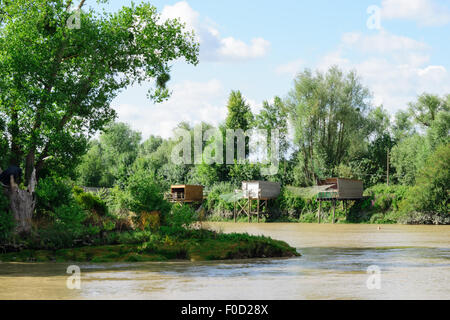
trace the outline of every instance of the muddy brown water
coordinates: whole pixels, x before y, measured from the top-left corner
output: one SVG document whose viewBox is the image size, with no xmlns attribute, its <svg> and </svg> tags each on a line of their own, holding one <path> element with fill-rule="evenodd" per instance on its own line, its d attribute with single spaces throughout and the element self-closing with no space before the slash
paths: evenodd
<svg viewBox="0 0 450 320">
<path fill-rule="evenodd" d="M 200 262 L 79 264 L 81 272 L 81 289 L 68 289 L 66 283 L 69 276 L 66 272 L 70 264 L 52 263 L 25 264 L 21 263 L 0 263 L 0 299 L 263 299 L 450 299 L 450 226 L 416 226 L 382 225 L 380 230 L 375 225 L 326 225 L 304 224 L 253 224 L 211 223 L 208 227 L 225 232 L 246 232 L 257 235 L 264 235 L 286 241 L 301 253 L 302 257 L 287 259 L 264 259 L 233 261 Z M 374 266 L 380 272 L 374 275 L 366 271 Z M 369 277 L 373 280 L 367 285 Z"/>
</svg>

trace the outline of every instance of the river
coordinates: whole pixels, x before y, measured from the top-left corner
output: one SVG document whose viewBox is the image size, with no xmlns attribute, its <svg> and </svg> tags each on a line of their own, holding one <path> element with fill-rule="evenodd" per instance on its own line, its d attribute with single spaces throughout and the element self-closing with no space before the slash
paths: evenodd
<svg viewBox="0 0 450 320">
<path fill-rule="evenodd" d="M 209 223 L 210 228 L 227 232 L 247 232 L 251 234 L 268 236 L 285 241 L 298 249 L 302 256 L 297 258 L 207 262 L 186 262 L 99 264 L 80 264 L 81 276 L 80 289 L 68 289 L 66 283 L 69 276 L 66 272 L 69 264 L 51 263 L 40 264 L 0 263 L 0 299 L 263 299 L 450 299 L 450 226 L 419 226 L 381 225 L 381 230 L 375 225 L 284 224 L 263 224 Z"/>
</svg>

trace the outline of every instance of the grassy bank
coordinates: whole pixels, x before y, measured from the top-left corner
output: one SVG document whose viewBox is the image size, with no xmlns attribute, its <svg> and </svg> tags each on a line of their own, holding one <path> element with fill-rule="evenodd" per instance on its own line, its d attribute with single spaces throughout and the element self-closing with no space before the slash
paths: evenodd
<svg viewBox="0 0 450 320">
<path fill-rule="evenodd" d="M 284 242 L 261 236 L 251 236 L 247 234 L 223 234 L 205 230 L 191 230 L 186 237 L 178 238 L 166 236 L 162 238 L 152 237 L 141 243 L 116 244 L 97 246 L 88 246 L 54 250 L 36 250 L 30 249 L 0 254 L 0 261 L 5 262 L 89 262 L 95 263 L 114 262 L 135 262 L 180 260 L 201 261 L 258 258 L 290 257 L 299 256 L 295 249 Z"/>
</svg>

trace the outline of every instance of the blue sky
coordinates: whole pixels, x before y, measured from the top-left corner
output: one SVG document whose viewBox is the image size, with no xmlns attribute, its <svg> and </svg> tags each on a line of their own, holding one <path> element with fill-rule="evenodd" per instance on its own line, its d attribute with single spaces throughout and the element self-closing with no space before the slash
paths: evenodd
<svg viewBox="0 0 450 320">
<path fill-rule="evenodd" d="M 272 100 L 275 95 L 284 97 L 292 87 L 295 74 L 305 68 L 325 70 L 332 65 L 338 65 L 344 70 L 355 69 L 372 92 L 374 105 L 382 105 L 392 114 L 407 107 L 407 103 L 423 92 L 442 94 L 450 93 L 450 0 L 339 0 L 324 0 L 308 1 L 290 0 L 270 1 L 266 0 L 226 1 L 189 0 L 183 1 L 168 1 L 156 0 L 149 2 L 156 6 L 164 19 L 177 17 L 186 22 L 187 27 L 194 30 L 200 42 L 200 64 L 195 67 L 182 62 L 175 62 L 169 86 L 174 93 L 170 100 L 161 104 L 154 104 L 146 98 L 147 84 L 127 89 L 114 100 L 113 106 L 118 112 L 120 121 L 127 122 L 146 137 L 153 134 L 169 137 L 174 126 L 181 121 L 188 121 L 193 124 L 203 121 L 217 124 L 225 119 L 227 98 L 230 90 L 241 90 L 254 111 L 258 112 L 263 100 Z M 113 12 L 131 1 L 111 0 L 107 9 Z M 372 5 L 377 11 L 368 12 Z"/>
</svg>

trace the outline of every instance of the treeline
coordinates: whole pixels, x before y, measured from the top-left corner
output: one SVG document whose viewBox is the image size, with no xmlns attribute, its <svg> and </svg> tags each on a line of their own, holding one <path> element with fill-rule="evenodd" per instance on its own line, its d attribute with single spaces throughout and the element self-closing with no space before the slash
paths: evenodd
<svg viewBox="0 0 450 320">
<path fill-rule="evenodd" d="M 244 163 L 236 162 L 232 165 L 222 164 L 203 164 L 177 165 L 171 161 L 172 148 L 180 142 L 177 138 L 164 139 L 154 135 L 143 141 L 140 133 L 132 130 L 129 125 L 122 123 L 112 123 L 100 136 L 98 140 L 92 140 L 82 162 L 72 174 L 79 185 L 95 187 L 125 187 L 129 178 L 141 170 L 150 173 L 156 184 L 165 191 L 172 183 L 202 184 L 213 194 L 230 192 L 240 185 L 240 181 L 264 179 L 281 182 L 283 186 L 305 187 L 313 185 L 320 179 L 334 176 L 360 179 L 373 197 L 371 208 L 377 208 L 376 199 L 400 197 L 405 200 L 401 208 L 383 205 L 377 213 L 396 211 L 406 212 L 409 218 L 402 220 L 408 222 L 444 222 L 449 213 L 449 164 L 450 94 L 442 97 L 424 92 L 404 110 L 397 112 L 393 117 L 381 106 L 373 106 L 370 93 L 354 72 L 345 73 L 334 66 L 324 73 L 306 70 L 298 75 L 294 82 L 294 86 L 285 98 L 275 97 L 271 102 L 265 101 L 259 114 L 253 114 L 249 105 L 238 90 L 231 92 L 227 106 L 228 116 L 218 129 L 225 135 L 226 129 L 279 129 L 279 169 L 277 175 L 262 177 L 260 168 L 264 164 L 252 163 L 248 158 Z M 388 183 L 392 186 L 400 185 L 405 187 L 411 195 L 396 196 L 393 189 L 374 188 L 381 194 L 374 193 L 371 187 Z M 195 127 L 183 122 L 176 127 L 194 132 Z M 202 132 L 214 127 L 207 123 L 201 123 Z M 215 142 L 208 139 L 202 147 Z M 305 212 L 302 207 L 295 212 Z M 396 217 L 387 221 L 396 222 Z"/>
</svg>

